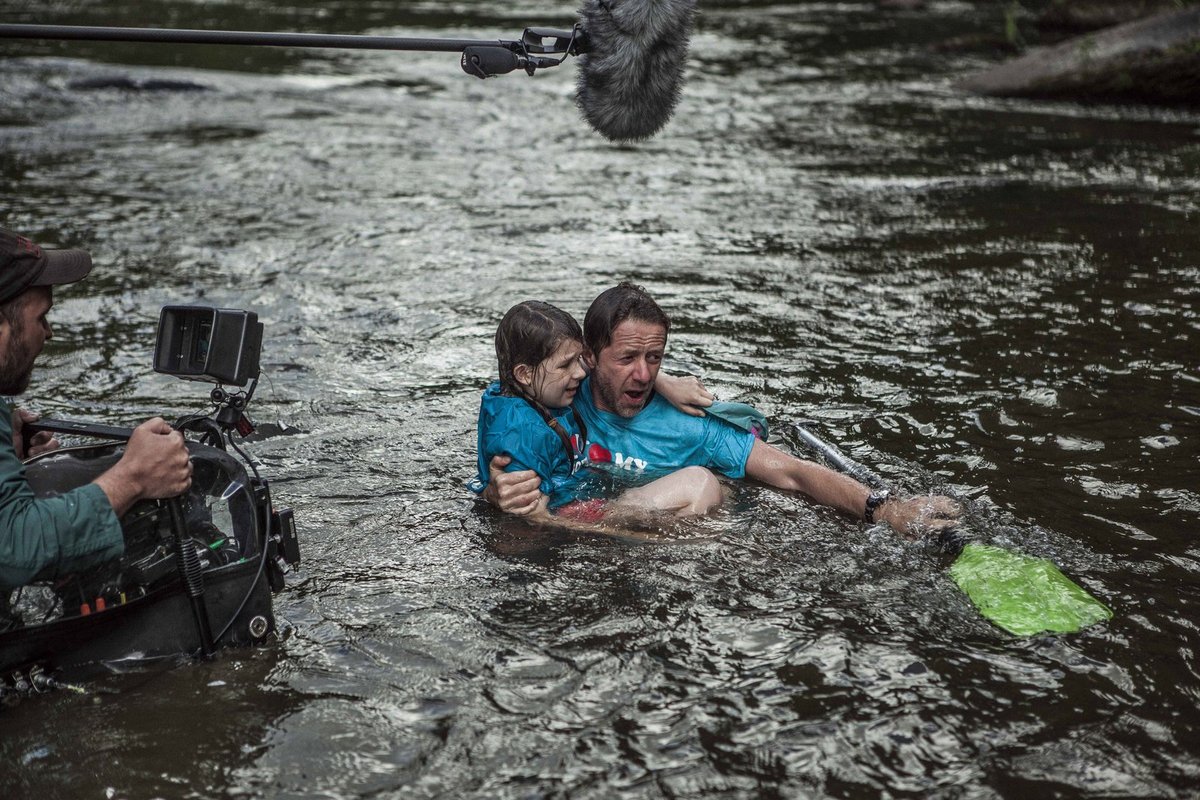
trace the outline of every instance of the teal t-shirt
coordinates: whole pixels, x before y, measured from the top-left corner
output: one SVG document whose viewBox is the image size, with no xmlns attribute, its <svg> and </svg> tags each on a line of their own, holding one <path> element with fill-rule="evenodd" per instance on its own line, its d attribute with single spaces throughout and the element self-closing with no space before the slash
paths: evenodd
<svg viewBox="0 0 1200 800">
<path fill-rule="evenodd" d="M 23 464 L 17 456 L 13 442 L 12 407 L 6 401 L 0 401 L 0 591 L 8 591 L 27 584 L 37 577 L 63 574 L 121 556 L 124 549 L 122 529 L 103 490 L 95 484 L 88 484 L 55 497 L 37 498 L 26 479 Z"/>
<path fill-rule="evenodd" d="M 590 377 L 584 381 L 576 395 L 574 405 L 587 429 L 588 439 L 586 454 L 588 464 L 631 473 L 645 473 L 656 476 L 688 466 L 700 466 L 710 468 L 730 478 L 742 478 L 756 436 L 712 416 L 694 417 L 677 410 L 657 392 L 642 410 L 630 419 L 599 409 L 594 405 Z"/>
</svg>

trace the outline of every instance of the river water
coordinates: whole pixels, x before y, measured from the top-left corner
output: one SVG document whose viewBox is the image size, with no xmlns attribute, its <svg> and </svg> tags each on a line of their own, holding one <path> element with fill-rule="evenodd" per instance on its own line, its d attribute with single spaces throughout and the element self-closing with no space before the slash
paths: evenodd
<svg viewBox="0 0 1200 800">
<path fill-rule="evenodd" d="M 1001 4 L 949 1 L 915 12 L 882 12 L 872 3 L 705 3 L 693 40 L 683 101 L 663 134 L 644 144 L 614 147 L 588 130 L 572 105 L 574 66 L 479 81 L 460 72 L 455 54 L 0 41 L 0 220 L 45 242 L 89 248 L 99 265 L 86 283 L 59 294 L 51 340 L 25 404 L 51 415 L 118 424 L 201 409 L 208 389 L 150 372 L 157 308 L 191 300 L 255 310 L 266 324 L 264 376 L 250 413 L 268 435 L 251 446 L 280 501 L 295 507 L 305 562 L 275 603 L 284 631 L 277 645 L 174 667 L 98 678 L 84 695 L 56 692 L 2 711 L 0 793 L 9 798 L 292 797 L 1187 797 L 1200 785 L 1198 634 L 1200 532 L 1200 113 L 988 99 L 958 93 L 953 79 L 1001 56 L 942 44 L 1002 32 Z M 545 298 L 580 316 L 597 292 L 624 278 L 646 285 L 674 319 L 667 369 L 697 374 L 724 399 L 753 402 L 771 417 L 778 446 L 799 449 L 787 423 L 802 418 L 906 490 L 951 492 L 969 505 L 968 528 L 979 539 L 1050 559 L 1114 610 L 1114 619 L 1074 635 L 1015 638 L 988 624 L 946 575 L 951 557 L 772 490 L 745 483 L 692 543 L 637 546 L 532 530 L 478 506 L 462 485 L 472 472 L 477 395 L 495 371 L 491 337 L 502 313 L 519 299 Z M 0 0 L 3 21 L 509 38 L 528 25 L 569 25 L 571 3 L 245 2 Z"/>
</svg>

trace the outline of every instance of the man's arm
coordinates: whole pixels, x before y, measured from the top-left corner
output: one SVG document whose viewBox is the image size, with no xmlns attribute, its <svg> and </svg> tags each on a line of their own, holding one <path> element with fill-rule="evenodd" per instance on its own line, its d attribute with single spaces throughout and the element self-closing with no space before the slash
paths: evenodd
<svg viewBox="0 0 1200 800">
<path fill-rule="evenodd" d="M 548 498 L 540 491 L 541 480 L 537 473 L 532 470 L 505 472 L 504 467 L 511 463 L 511 457 L 502 454 L 493 457 L 489 463 L 489 482 L 480 496 L 488 502 L 505 512 L 521 515 L 529 515 L 538 509 L 539 504 Z"/>
<path fill-rule="evenodd" d="M 746 476 L 780 489 L 803 493 L 819 504 L 838 509 L 858 519 L 863 519 L 870 489 L 851 478 L 814 462 L 796 458 L 756 439 L 746 464 Z M 960 508 L 950 497 L 924 496 L 904 499 L 890 499 L 875 511 L 875 519 L 886 522 L 896 531 L 907 536 L 948 528 L 956 524 Z"/>
</svg>

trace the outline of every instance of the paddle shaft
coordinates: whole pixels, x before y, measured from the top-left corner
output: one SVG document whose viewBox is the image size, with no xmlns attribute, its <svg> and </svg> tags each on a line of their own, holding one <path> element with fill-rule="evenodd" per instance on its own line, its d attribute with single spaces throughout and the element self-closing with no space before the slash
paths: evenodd
<svg viewBox="0 0 1200 800">
<path fill-rule="evenodd" d="M 811 448 L 821 454 L 828 462 L 839 470 L 867 485 L 879 490 L 889 489 L 885 480 L 873 471 L 849 458 L 833 445 L 823 440 L 806 427 L 800 423 L 795 423 L 793 427 L 802 440 Z"/>
</svg>

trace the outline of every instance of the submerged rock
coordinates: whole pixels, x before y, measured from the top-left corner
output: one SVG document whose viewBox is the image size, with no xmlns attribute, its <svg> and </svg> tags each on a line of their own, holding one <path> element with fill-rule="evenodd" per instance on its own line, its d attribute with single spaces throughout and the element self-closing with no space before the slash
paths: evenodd
<svg viewBox="0 0 1200 800">
<path fill-rule="evenodd" d="M 963 89 L 989 95 L 1128 101 L 1200 105 L 1200 8 L 1190 8 L 1157 15 L 1146 19 L 1074 38 L 1053 47 L 1038 49 L 1010 62 L 968 77 L 958 84 Z"/>
<path fill-rule="evenodd" d="M 914 10 L 921 10 L 927 7 L 927 0 L 876 0 L 876 5 L 880 8 L 886 10 L 899 10 L 903 11 Z"/>
<path fill-rule="evenodd" d="M 1179 0 L 1058 0 L 1037 16 L 1037 28 L 1049 31 L 1067 31 L 1074 32 L 1091 31 L 1128 23 L 1164 12 L 1178 10 L 1180 6 Z"/>
<path fill-rule="evenodd" d="M 147 92 L 170 91 L 208 91 L 210 87 L 187 80 L 153 79 L 135 79 L 129 76 L 115 75 L 83 78 L 69 82 L 67 87 L 73 90 L 89 91 L 96 90 L 114 90 Z"/>
</svg>

